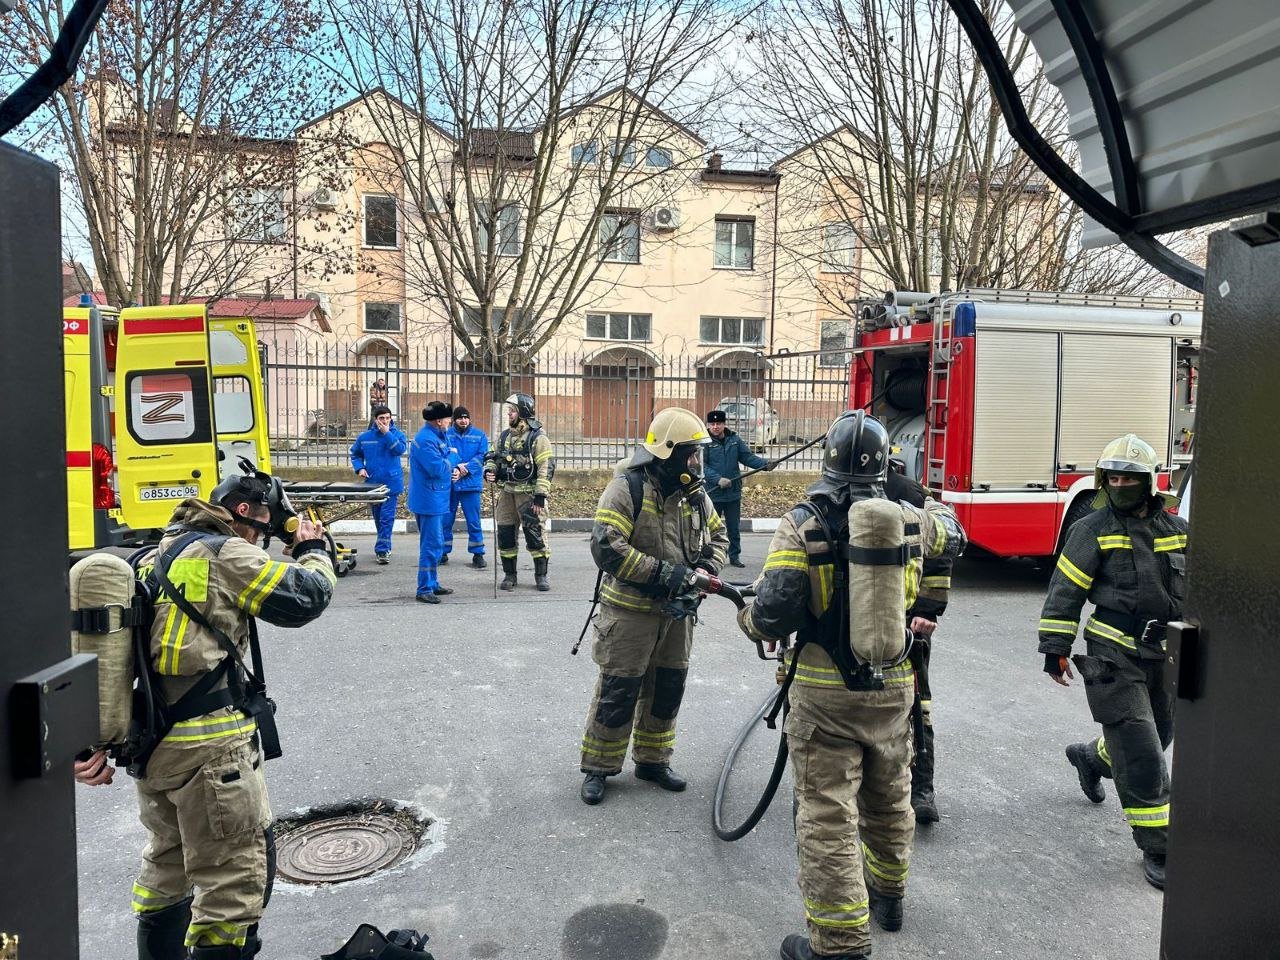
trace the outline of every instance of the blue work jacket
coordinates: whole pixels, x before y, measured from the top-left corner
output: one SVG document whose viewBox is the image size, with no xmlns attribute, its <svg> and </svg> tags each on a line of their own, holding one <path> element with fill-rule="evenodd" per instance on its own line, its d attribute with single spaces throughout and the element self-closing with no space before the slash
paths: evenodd
<svg viewBox="0 0 1280 960">
<path fill-rule="evenodd" d="M 483 486 L 483 459 L 489 448 L 488 436 L 482 430 L 473 425 L 464 433 L 459 432 L 455 426 L 451 425 L 446 432 L 446 438 L 450 451 L 451 462 L 455 465 L 465 465 L 468 471 L 454 486 L 458 492 L 468 492 L 481 490 Z"/>
<path fill-rule="evenodd" d="M 375 427 L 371 427 L 360 434 L 350 448 L 350 462 L 354 471 L 367 470 L 369 482 L 385 484 L 392 494 L 398 494 L 404 490 L 404 476 L 401 458 L 409 448 L 406 436 L 393 422 L 386 434 L 380 433 Z"/>
<path fill-rule="evenodd" d="M 753 453 L 735 431 L 726 429 L 721 439 L 712 438 L 711 444 L 703 449 L 705 487 L 713 502 L 718 503 L 734 502 L 741 499 L 740 465 L 753 469 L 763 468 L 769 463 L 766 459 Z M 721 477 L 726 477 L 733 481 L 730 487 L 723 489 L 717 484 Z"/>
<path fill-rule="evenodd" d="M 450 502 L 451 478 L 453 465 L 450 461 L 449 450 L 444 429 L 438 429 L 427 422 L 416 435 L 409 449 L 410 473 L 410 486 L 407 501 L 408 509 L 415 514 L 430 515 L 444 515 L 448 513 Z"/>
</svg>

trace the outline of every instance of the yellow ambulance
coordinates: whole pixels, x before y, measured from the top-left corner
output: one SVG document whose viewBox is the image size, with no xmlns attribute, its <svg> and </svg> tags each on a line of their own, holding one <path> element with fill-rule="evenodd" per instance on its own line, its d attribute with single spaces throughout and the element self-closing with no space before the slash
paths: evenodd
<svg viewBox="0 0 1280 960">
<path fill-rule="evenodd" d="M 249 318 L 209 318 L 204 304 L 113 309 L 95 304 L 87 294 L 79 306 L 63 309 L 70 550 L 80 550 L 153 541 L 170 518 L 175 504 L 188 497 L 207 498 L 222 477 L 238 471 L 241 456 L 270 473 L 263 381 L 255 330 Z"/>
</svg>

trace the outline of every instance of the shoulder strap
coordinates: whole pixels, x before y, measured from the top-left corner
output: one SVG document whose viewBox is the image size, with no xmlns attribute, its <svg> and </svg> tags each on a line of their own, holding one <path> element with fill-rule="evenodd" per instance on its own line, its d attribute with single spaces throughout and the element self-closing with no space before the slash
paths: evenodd
<svg viewBox="0 0 1280 960">
<path fill-rule="evenodd" d="M 623 472 L 627 479 L 632 505 L 632 520 L 637 519 L 642 511 L 644 498 L 643 479 L 643 467 L 629 467 Z"/>
</svg>

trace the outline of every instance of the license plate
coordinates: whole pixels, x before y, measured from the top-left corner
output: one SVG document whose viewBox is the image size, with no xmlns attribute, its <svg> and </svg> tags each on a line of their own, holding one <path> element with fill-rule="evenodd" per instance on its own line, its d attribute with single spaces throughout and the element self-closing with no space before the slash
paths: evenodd
<svg viewBox="0 0 1280 960">
<path fill-rule="evenodd" d="M 186 485 L 149 487 L 140 488 L 139 499 L 143 501 L 178 500 L 199 497 L 199 486 L 191 483 Z"/>
</svg>

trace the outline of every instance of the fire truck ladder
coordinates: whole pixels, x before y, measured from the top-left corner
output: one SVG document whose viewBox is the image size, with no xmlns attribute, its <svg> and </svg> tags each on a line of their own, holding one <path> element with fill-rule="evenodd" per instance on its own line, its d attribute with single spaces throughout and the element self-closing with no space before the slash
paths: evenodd
<svg viewBox="0 0 1280 960">
<path fill-rule="evenodd" d="M 945 302 L 935 306 L 931 334 L 931 349 L 928 382 L 928 397 L 925 428 L 925 448 L 926 466 L 923 483 L 939 500 L 945 487 L 946 477 L 948 379 L 952 356 L 952 326 L 948 315 L 949 305 Z"/>
</svg>

